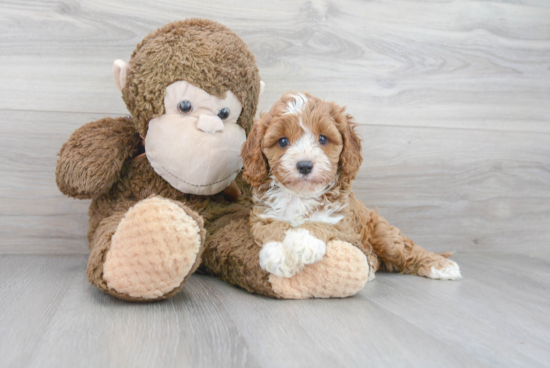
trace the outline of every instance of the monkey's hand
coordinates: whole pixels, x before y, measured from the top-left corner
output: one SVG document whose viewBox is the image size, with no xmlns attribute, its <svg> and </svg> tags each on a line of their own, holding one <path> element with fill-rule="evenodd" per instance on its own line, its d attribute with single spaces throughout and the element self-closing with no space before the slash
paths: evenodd
<svg viewBox="0 0 550 368">
<path fill-rule="evenodd" d="M 139 134 L 135 129 L 131 120 L 127 118 L 104 118 L 97 121 L 88 123 L 76 130 L 62 147 L 59 153 L 56 170 L 56 181 L 60 191 L 69 196 L 82 199 L 92 198 L 107 192 L 119 178 L 122 167 L 125 161 L 137 152 L 140 140 Z"/>
</svg>

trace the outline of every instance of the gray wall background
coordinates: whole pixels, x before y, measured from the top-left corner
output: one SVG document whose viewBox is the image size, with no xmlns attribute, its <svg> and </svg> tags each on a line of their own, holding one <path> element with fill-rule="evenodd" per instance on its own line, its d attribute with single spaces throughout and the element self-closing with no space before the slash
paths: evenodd
<svg viewBox="0 0 550 368">
<path fill-rule="evenodd" d="M 494 253 L 550 254 L 550 1 L 282 1 L 154 1 L 4 1 L 0 3 L 0 253 L 87 253 L 86 235 L 88 202 L 69 199 L 58 193 L 54 177 L 57 151 L 74 130 L 85 123 L 106 116 L 126 115 L 126 109 L 112 78 L 111 67 L 115 58 L 128 59 L 135 46 L 147 33 L 171 21 L 191 17 L 203 17 L 219 21 L 239 33 L 257 57 L 261 75 L 267 86 L 259 108 L 265 111 L 287 90 L 304 91 L 343 104 L 361 125 L 359 130 L 364 139 L 364 163 L 354 188 L 359 198 L 429 250 Z"/>
</svg>

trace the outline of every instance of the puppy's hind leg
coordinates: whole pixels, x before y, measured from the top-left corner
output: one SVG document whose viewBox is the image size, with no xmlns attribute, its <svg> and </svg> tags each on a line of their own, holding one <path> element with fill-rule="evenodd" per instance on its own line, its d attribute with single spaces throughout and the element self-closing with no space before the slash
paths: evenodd
<svg viewBox="0 0 550 368">
<path fill-rule="evenodd" d="M 381 270 L 417 275 L 433 279 L 450 280 L 457 280 L 462 278 L 458 264 L 448 259 L 453 254 L 449 252 L 440 254 L 428 251 L 417 245 L 410 239 L 402 234 L 398 228 L 392 226 L 382 217 L 372 212 L 369 224 L 372 230 L 370 239 L 369 240 L 375 252 L 382 261 Z"/>
</svg>

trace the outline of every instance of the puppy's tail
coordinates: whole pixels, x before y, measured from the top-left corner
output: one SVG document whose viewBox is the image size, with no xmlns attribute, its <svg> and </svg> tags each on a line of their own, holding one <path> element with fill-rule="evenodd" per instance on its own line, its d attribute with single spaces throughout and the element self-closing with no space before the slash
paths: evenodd
<svg viewBox="0 0 550 368">
<path fill-rule="evenodd" d="M 440 255 L 445 258 L 449 258 L 453 256 L 455 252 L 454 251 L 452 252 L 436 253 L 436 254 Z"/>
</svg>

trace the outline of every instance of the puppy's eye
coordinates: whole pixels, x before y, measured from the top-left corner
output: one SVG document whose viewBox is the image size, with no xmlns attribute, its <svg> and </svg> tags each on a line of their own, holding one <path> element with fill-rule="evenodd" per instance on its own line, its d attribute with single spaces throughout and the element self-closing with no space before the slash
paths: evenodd
<svg viewBox="0 0 550 368">
<path fill-rule="evenodd" d="M 322 145 L 326 145 L 328 142 L 328 138 L 322 135 L 320 135 L 319 138 L 319 143 Z"/>
<path fill-rule="evenodd" d="M 289 144 L 289 140 L 285 137 L 282 138 L 277 142 L 279 146 L 279 147 L 283 148 L 288 146 Z"/>
<path fill-rule="evenodd" d="M 188 114 L 189 113 L 192 111 L 193 107 L 190 101 L 184 100 L 179 103 L 177 109 L 178 107 L 178 111 L 184 114 Z"/>
<path fill-rule="evenodd" d="M 227 108 L 222 108 L 217 114 L 220 119 L 223 120 L 227 119 L 227 118 L 230 114 L 230 110 Z"/>
</svg>

